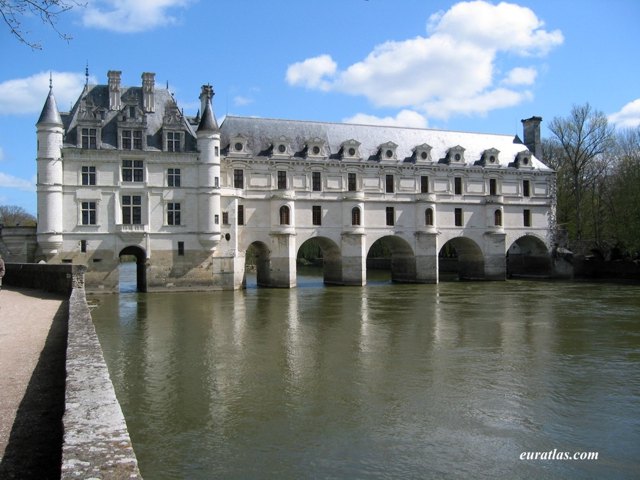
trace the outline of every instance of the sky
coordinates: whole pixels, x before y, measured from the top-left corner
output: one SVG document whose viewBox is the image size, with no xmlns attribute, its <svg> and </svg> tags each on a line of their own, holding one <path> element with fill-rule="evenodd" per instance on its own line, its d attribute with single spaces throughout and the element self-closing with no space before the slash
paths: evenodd
<svg viewBox="0 0 640 480">
<path fill-rule="evenodd" d="M 552 136 L 546 126 L 555 117 L 567 117 L 574 105 L 588 104 L 606 114 L 617 130 L 640 126 L 640 28 L 640 0 L 523 0 L 514 2 L 419 0 L 154 0 L 83 0 L 80 5 L 59 16 L 55 29 L 73 38 L 65 40 L 35 17 L 23 18 L 28 40 L 42 44 L 37 50 L 18 42 L 6 26 L 0 22 L 0 205 L 16 205 L 36 215 L 36 144 L 35 125 L 47 95 L 50 75 L 59 110 L 68 112 L 83 88 L 87 66 L 90 84 L 107 84 L 107 70 L 122 70 L 122 86 L 140 86 L 142 72 L 156 72 L 156 86 L 168 87 L 187 116 L 197 113 L 201 84 L 211 84 L 215 88 L 214 109 L 219 122 L 227 115 L 403 126 L 516 135 L 522 136 L 521 119 L 542 116 L 542 137 Z"/>
</svg>

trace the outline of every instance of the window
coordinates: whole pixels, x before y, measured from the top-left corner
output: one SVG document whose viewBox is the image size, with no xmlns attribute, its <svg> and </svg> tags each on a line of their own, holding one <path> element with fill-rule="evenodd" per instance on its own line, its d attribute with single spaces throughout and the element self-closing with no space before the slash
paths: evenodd
<svg viewBox="0 0 640 480">
<path fill-rule="evenodd" d="M 229 225 L 229 217 L 228 212 L 222 212 L 222 221 L 223 225 Z"/>
<path fill-rule="evenodd" d="M 127 150 L 142 150 L 142 130 L 122 130 L 122 149 Z"/>
<path fill-rule="evenodd" d="M 242 169 L 234 169 L 234 188 L 238 188 L 240 189 L 244 188 L 244 173 Z"/>
<path fill-rule="evenodd" d="M 455 226 L 463 226 L 463 213 L 461 208 L 455 208 L 454 214 Z"/>
<path fill-rule="evenodd" d="M 81 144 L 82 148 L 87 149 L 97 149 L 97 129 L 93 128 L 81 128 Z"/>
<path fill-rule="evenodd" d="M 280 225 L 290 225 L 290 208 L 285 205 L 280 207 L 279 213 L 280 221 Z"/>
<path fill-rule="evenodd" d="M 142 224 L 142 197 L 139 195 L 122 195 L 122 223 L 125 225 L 138 225 Z"/>
<path fill-rule="evenodd" d="M 81 219 L 82 225 L 96 225 L 96 202 L 92 201 L 93 202 L 81 202 Z"/>
<path fill-rule="evenodd" d="M 523 190 L 523 196 L 526 197 L 530 197 L 530 181 L 528 180 L 523 180 L 523 186 L 522 184 Z"/>
<path fill-rule="evenodd" d="M 143 160 L 122 160 L 122 180 L 125 182 L 142 182 L 144 177 L 143 172 Z"/>
<path fill-rule="evenodd" d="M 433 226 L 434 224 L 434 218 L 433 209 L 428 207 L 425 211 L 425 225 L 429 226 Z"/>
<path fill-rule="evenodd" d="M 81 181 L 82 185 L 96 185 L 96 166 L 82 166 L 81 171 Z"/>
<path fill-rule="evenodd" d="M 361 225 L 361 215 L 360 208 L 356 207 L 354 207 L 351 212 L 351 218 L 352 222 L 351 222 L 353 226 L 357 226 Z"/>
<path fill-rule="evenodd" d="M 214 221 L 215 225 L 219 225 L 219 216 L 220 215 L 216 214 L 214 216 Z"/>
<path fill-rule="evenodd" d="M 497 180 L 495 179 L 490 179 L 489 182 L 490 182 L 489 185 L 490 195 L 494 196 L 497 195 Z"/>
<path fill-rule="evenodd" d="M 181 225 L 181 203 L 167 203 L 167 225 Z"/>
<path fill-rule="evenodd" d="M 278 171 L 277 174 L 277 188 L 280 190 L 285 190 L 287 187 L 287 172 L 285 171 Z"/>
<path fill-rule="evenodd" d="M 523 225 L 526 227 L 530 227 L 531 225 L 531 212 L 529 209 L 525 209 L 523 212 Z"/>
<path fill-rule="evenodd" d="M 321 206 L 312 206 L 312 224 L 317 226 L 321 225 L 322 221 L 322 210 Z"/>
<path fill-rule="evenodd" d="M 454 177 L 454 194 L 458 195 L 462 194 L 462 178 L 460 177 Z"/>
<path fill-rule="evenodd" d="M 238 205 L 237 210 L 237 225 L 244 225 L 244 206 L 242 205 Z"/>
<path fill-rule="evenodd" d="M 387 226 L 391 226 L 395 224 L 395 211 L 394 207 L 386 207 L 386 224 Z"/>
<path fill-rule="evenodd" d="M 217 158 L 219 155 L 219 148 L 220 147 L 216 146 L 214 148 L 214 154 Z"/>
<path fill-rule="evenodd" d="M 320 191 L 322 190 L 321 181 L 321 172 L 312 172 L 312 190 L 315 191 Z"/>
<path fill-rule="evenodd" d="M 181 185 L 181 170 L 178 168 L 169 168 L 168 171 L 167 178 L 168 186 L 173 187 L 180 187 Z"/>
<path fill-rule="evenodd" d="M 394 193 L 394 176 L 392 175 L 386 175 L 385 180 L 385 192 L 390 193 Z"/>
<path fill-rule="evenodd" d="M 182 241 L 178 241 L 177 246 L 178 244 L 178 256 L 184 256 L 184 242 Z"/>
<path fill-rule="evenodd" d="M 348 191 L 356 191 L 357 189 L 357 180 L 356 173 L 348 173 Z"/>
<path fill-rule="evenodd" d="M 181 152 L 181 132 L 167 132 L 167 151 L 172 152 Z"/>
<path fill-rule="evenodd" d="M 219 188 L 219 177 L 217 176 L 215 177 L 214 178 L 214 186 L 215 188 Z"/>
<path fill-rule="evenodd" d="M 80 247 L 81 253 L 86 253 L 87 251 L 87 240 L 81 240 L 80 243 Z"/>
<path fill-rule="evenodd" d="M 421 193 L 428 193 L 429 191 L 429 177 L 427 176 L 421 176 L 420 179 L 420 189 Z"/>
<path fill-rule="evenodd" d="M 500 209 L 496 209 L 494 213 L 494 225 L 497 226 L 502 226 L 502 212 Z"/>
</svg>

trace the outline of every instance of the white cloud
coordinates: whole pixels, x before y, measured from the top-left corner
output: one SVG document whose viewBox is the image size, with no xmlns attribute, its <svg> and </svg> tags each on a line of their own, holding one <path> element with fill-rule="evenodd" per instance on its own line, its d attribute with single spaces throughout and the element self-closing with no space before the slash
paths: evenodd
<svg viewBox="0 0 640 480">
<path fill-rule="evenodd" d="M 640 98 L 627 104 L 618 112 L 611 114 L 608 118 L 610 122 L 616 124 L 617 127 L 628 128 L 640 127 Z"/>
<path fill-rule="evenodd" d="M 385 117 L 377 117 L 377 116 L 360 113 L 343 120 L 346 123 L 370 125 L 395 126 L 404 127 L 423 128 L 427 128 L 428 124 L 427 119 L 419 113 L 411 110 L 402 110 L 394 117 L 389 116 Z"/>
<path fill-rule="evenodd" d="M 253 103 L 254 100 L 252 98 L 240 95 L 233 97 L 234 106 L 245 106 Z"/>
<path fill-rule="evenodd" d="M 0 187 L 7 188 L 14 188 L 19 190 L 28 191 L 35 191 L 35 186 L 34 181 L 29 181 L 18 177 L 0 172 Z"/>
<path fill-rule="evenodd" d="M 178 23 L 179 19 L 169 13 L 169 9 L 186 8 L 192 0 L 91 0 L 83 11 L 82 19 L 84 26 L 91 27 L 123 33 L 132 33 L 150 30 L 154 28 Z"/>
<path fill-rule="evenodd" d="M 9 80 L 0 83 L 0 114 L 37 114 L 42 110 L 49 91 L 49 72 L 40 72 L 29 77 Z M 68 72 L 51 72 L 53 85 L 53 91 L 58 107 L 62 111 L 67 111 L 76 100 L 81 92 L 85 82 L 85 74 Z"/>
<path fill-rule="evenodd" d="M 4 151 L 2 147 L 0 147 L 0 162 L 4 161 Z"/>
<path fill-rule="evenodd" d="M 534 67 L 513 67 L 501 84 L 511 88 L 496 88 L 500 83 L 496 63 L 500 55 L 508 57 L 509 62 L 517 62 L 519 58 L 546 54 L 564 41 L 560 31 L 549 32 L 543 29 L 544 24 L 531 9 L 508 3 L 493 5 L 485 1 L 460 2 L 446 12 L 434 15 L 429 19 L 427 35 L 400 41 L 389 41 L 375 47 L 367 57 L 341 70 L 328 53 L 289 66 L 286 77 L 289 84 L 322 90 L 365 96 L 373 105 L 380 107 L 409 108 L 434 117 L 445 118 L 453 114 L 485 114 L 492 109 L 515 105 L 531 98 L 531 92 L 517 89 L 535 83 L 537 71 Z"/>
</svg>

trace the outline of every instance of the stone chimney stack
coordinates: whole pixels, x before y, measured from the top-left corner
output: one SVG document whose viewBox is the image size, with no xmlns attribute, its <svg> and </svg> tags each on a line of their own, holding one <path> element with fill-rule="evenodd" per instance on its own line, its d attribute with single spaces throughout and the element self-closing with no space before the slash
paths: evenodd
<svg viewBox="0 0 640 480">
<path fill-rule="evenodd" d="M 154 96 L 155 90 L 155 73 L 145 72 L 142 75 L 143 102 L 143 110 L 146 112 L 154 112 L 155 108 L 155 100 Z"/>
<path fill-rule="evenodd" d="M 542 150 L 540 129 L 540 125 L 542 121 L 542 117 L 534 116 L 530 118 L 521 120 L 523 125 L 524 144 L 530 150 L 537 159 L 542 160 Z"/>
<path fill-rule="evenodd" d="M 121 71 L 110 70 L 107 75 L 108 75 L 109 104 L 110 110 L 119 110 L 122 108 L 121 99 Z"/>
<path fill-rule="evenodd" d="M 201 104 L 200 112 L 203 114 L 205 110 L 206 105 L 211 101 L 214 95 L 213 88 L 211 85 L 202 85 L 201 89 L 201 93 L 199 97 Z"/>
</svg>

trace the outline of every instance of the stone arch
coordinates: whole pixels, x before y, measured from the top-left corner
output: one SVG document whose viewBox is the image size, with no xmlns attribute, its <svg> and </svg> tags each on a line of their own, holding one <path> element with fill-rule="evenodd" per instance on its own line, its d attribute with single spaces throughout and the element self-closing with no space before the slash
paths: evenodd
<svg viewBox="0 0 640 480">
<path fill-rule="evenodd" d="M 525 234 L 514 241 L 508 248 L 506 260 L 507 276 L 545 277 L 552 275 L 552 262 L 550 253 L 545 242 L 536 236 L 529 234 Z"/>
<path fill-rule="evenodd" d="M 414 251 L 411 245 L 406 240 L 401 237 L 393 235 L 379 237 L 371 244 L 367 251 L 367 268 L 386 267 L 390 269 L 391 273 L 391 281 L 400 283 L 411 283 L 416 282 L 416 260 Z M 376 259 L 371 255 L 375 250 L 376 246 L 382 243 L 388 251 L 388 257 L 384 259 Z"/>
<path fill-rule="evenodd" d="M 439 251 L 439 278 L 442 279 L 447 277 L 446 273 L 450 276 L 456 275 L 459 280 L 477 280 L 485 278 L 484 257 L 482 250 L 478 244 L 470 238 L 466 237 L 455 237 L 446 242 Z"/>
<path fill-rule="evenodd" d="M 118 255 L 120 259 L 124 256 L 134 256 L 136 260 L 136 288 L 138 292 L 147 292 L 146 253 L 144 249 L 138 246 L 127 246 L 120 251 Z"/>
<path fill-rule="evenodd" d="M 248 245 L 245 256 L 245 273 L 243 281 L 243 285 L 246 286 L 246 275 L 247 269 L 251 270 L 255 268 L 256 280 L 258 287 L 267 287 L 271 286 L 270 269 L 271 269 L 270 254 L 268 246 L 263 241 L 255 241 Z"/>
<path fill-rule="evenodd" d="M 321 260 L 323 272 L 324 284 L 342 284 L 342 259 L 341 250 L 338 244 L 330 238 L 321 236 L 309 238 L 300 244 L 296 253 L 297 258 L 301 249 L 310 242 L 315 242 L 318 246 L 321 252 Z"/>
</svg>

